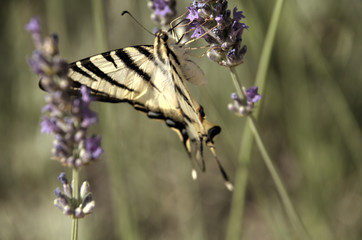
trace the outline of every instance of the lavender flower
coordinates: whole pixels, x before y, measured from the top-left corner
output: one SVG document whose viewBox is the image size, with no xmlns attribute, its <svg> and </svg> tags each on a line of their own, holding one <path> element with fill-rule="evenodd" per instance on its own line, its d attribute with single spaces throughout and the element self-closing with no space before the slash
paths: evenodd
<svg viewBox="0 0 362 240">
<path fill-rule="evenodd" d="M 67 179 L 65 173 L 61 173 L 58 178 L 61 183 L 62 183 L 63 187 L 63 192 L 57 187 L 54 192 L 57 198 L 54 201 L 54 205 L 60 209 L 66 215 L 72 216 L 74 218 L 81 218 L 88 214 L 92 212 L 95 206 L 95 202 L 93 199 L 92 193 L 90 191 L 90 186 L 88 182 L 83 182 L 80 189 L 79 194 L 80 198 L 78 199 L 74 198 L 71 185 L 69 184 Z"/>
<path fill-rule="evenodd" d="M 241 64 L 243 61 L 244 56 L 247 50 L 246 46 L 241 46 L 243 30 L 249 28 L 244 23 L 239 23 L 245 17 L 241 11 L 238 11 L 236 7 L 233 9 L 232 18 L 231 15 L 231 11 L 227 9 L 228 4 L 227 0 L 197 1 L 195 0 L 188 8 L 189 14 L 185 17 L 190 21 L 189 25 L 189 29 L 194 30 L 194 31 L 191 37 L 197 38 L 202 37 L 211 45 L 207 53 L 208 58 L 223 66 L 232 67 Z"/>
<path fill-rule="evenodd" d="M 260 100 L 262 95 L 258 94 L 258 89 L 257 85 L 245 90 L 246 95 L 246 99 L 241 99 L 236 93 L 232 93 L 231 95 L 231 99 L 234 100 L 234 103 L 228 105 L 229 110 L 238 114 L 238 115 L 245 116 L 250 115 L 254 106 L 254 104 Z"/>
<path fill-rule="evenodd" d="M 90 109 L 91 98 L 90 91 L 84 85 L 80 88 L 81 98 L 75 98 L 69 94 L 71 89 L 71 81 L 67 78 L 68 68 L 68 64 L 59 56 L 58 45 L 58 37 L 54 34 L 44 39 L 41 34 L 41 28 L 39 19 L 33 18 L 25 27 L 32 35 L 36 48 L 32 56 L 28 61 L 31 68 L 41 79 L 41 85 L 49 94 L 45 96 L 46 106 L 41 110 L 44 114 L 41 124 L 41 132 L 55 134 L 55 138 L 52 151 L 53 157 L 64 165 L 71 167 L 79 167 L 97 159 L 104 152 L 100 146 L 101 137 L 87 137 L 87 133 L 90 126 L 97 122 L 97 114 Z"/>
<path fill-rule="evenodd" d="M 176 1 L 174 0 L 151 0 L 148 2 L 148 6 L 153 12 L 151 15 L 151 19 L 156 22 L 160 24 L 161 26 L 166 27 L 172 21 L 176 14 Z"/>
</svg>

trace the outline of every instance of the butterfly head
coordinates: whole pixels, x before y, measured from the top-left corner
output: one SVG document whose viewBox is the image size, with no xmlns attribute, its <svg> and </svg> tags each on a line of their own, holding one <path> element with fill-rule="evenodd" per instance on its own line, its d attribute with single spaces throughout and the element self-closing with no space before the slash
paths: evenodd
<svg viewBox="0 0 362 240">
<path fill-rule="evenodd" d="M 154 49 L 154 54 L 156 58 L 157 59 L 158 59 L 163 63 L 167 62 L 171 59 L 169 59 L 169 54 L 172 54 L 177 59 L 176 55 L 179 56 L 184 52 L 180 52 L 180 49 L 182 49 L 182 46 L 177 44 L 175 40 L 172 36 L 169 35 L 169 33 L 162 30 L 160 30 L 155 34 Z"/>
<path fill-rule="evenodd" d="M 156 40 L 159 39 L 159 41 L 162 41 L 162 43 L 166 43 L 167 42 L 169 38 L 168 33 L 162 30 L 161 30 L 157 32 L 156 35 Z"/>
</svg>

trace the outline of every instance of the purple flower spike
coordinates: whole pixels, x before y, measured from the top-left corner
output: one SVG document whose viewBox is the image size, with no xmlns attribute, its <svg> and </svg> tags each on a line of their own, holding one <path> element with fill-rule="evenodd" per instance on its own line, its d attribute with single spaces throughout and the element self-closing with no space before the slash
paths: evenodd
<svg viewBox="0 0 362 240">
<path fill-rule="evenodd" d="M 57 160 L 62 164 L 71 167 L 81 167 L 83 163 L 79 161 L 81 153 L 90 152 L 88 160 L 95 160 L 103 151 L 100 147 L 100 137 L 97 142 L 96 139 L 90 138 L 91 140 L 86 139 L 89 126 L 97 122 L 97 114 L 90 109 L 92 98 L 90 90 L 86 86 L 81 86 L 80 90 L 81 96 L 80 98 L 71 91 L 72 82 L 68 77 L 68 63 L 60 57 L 58 46 L 59 41 L 58 36 L 54 34 L 44 38 L 41 34 L 41 26 L 38 18 L 32 18 L 26 26 L 26 28 L 32 35 L 36 49 L 33 53 L 32 57 L 27 60 L 31 68 L 41 79 L 40 85 L 48 93 L 45 97 L 46 104 L 41 111 L 44 115 L 41 124 L 41 133 L 51 133 L 55 134 L 52 151 L 53 159 Z M 85 148 L 86 142 L 88 142 L 86 150 Z M 64 191 L 69 195 L 68 190 Z"/>
<path fill-rule="evenodd" d="M 242 11 L 238 11 L 236 6 L 233 10 L 232 17 L 231 16 L 231 10 L 228 9 L 228 0 L 206 1 L 195 1 L 188 7 L 189 12 L 185 19 L 189 19 L 188 30 L 194 30 L 191 38 L 197 38 L 202 35 L 206 42 L 210 44 L 210 48 L 207 55 L 210 60 L 214 61 L 223 66 L 232 67 L 242 63 L 246 48 L 241 45 L 243 29 L 248 28 L 245 24 L 240 22 L 245 17 Z"/>
<path fill-rule="evenodd" d="M 90 109 L 90 105 L 92 100 L 90 90 L 83 86 L 80 88 L 81 97 L 74 93 L 71 80 L 68 77 L 68 63 L 62 59 L 59 53 L 58 45 L 59 41 L 57 35 L 46 37 L 41 36 L 41 26 L 38 18 L 32 18 L 25 27 L 32 35 L 33 40 L 36 49 L 28 62 L 33 72 L 37 74 L 40 79 L 40 87 L 47 92 L 45 99 L 46 105 L 42 108 L 43 118 L 41 122 L 41 132 L 46 133 L 53 133 L 55 137 L 52 150 L 52 159 L 59 161 L 62 165 L 74 168 L 78 168 L 97 159 L 103 152 L 100 143 L 102 138 L 94 136 L 87 138 L 88 130 L 89 126 L 97 121 L 97 114 Z M 73 195 L 73 188 L 68 182 L 65 173 L 61 173 L 58 178 L 63 186 L 63 192 L 57 187 L 54 192 L 56 196 L 53 204 L 60 209 L 66 215 L 72 216 L 74 218 L 79 218 L 91 213 L 95 206 L 95 202 L 92 198 L 92 194 L 89 190 L 89 183 L 80 199 L 77 193 Z M 87 158 L 83 159 L 84 154 Z"/>
</svg>

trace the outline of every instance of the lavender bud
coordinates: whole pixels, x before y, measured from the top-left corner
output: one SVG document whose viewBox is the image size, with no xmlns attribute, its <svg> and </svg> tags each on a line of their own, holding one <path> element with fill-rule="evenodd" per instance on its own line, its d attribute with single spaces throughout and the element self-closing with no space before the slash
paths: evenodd
<svg viewBox="0 0 362 240">
<path fill-rule="evenodd" d="M 81 186 L 80 191 L 80 196 L 83 200 L 86 196 L 86 195 L 90 193 L 90 184 L 86 181 L 84 181 Z"/>
<path fill-rule="evenodd" d="M 63 185 L 68 184 L 68 179 L 67 181 L 66 175 L 63 171 L 58 177 L 58 179 Z"/>
<path fill-rule="evenodd" d="M 91 201 L 89 202 L 84 206 L 83 211 L 84 214 L 90 214 L 92 212 L 95 207 L 95 201 Z"/>
</svg>

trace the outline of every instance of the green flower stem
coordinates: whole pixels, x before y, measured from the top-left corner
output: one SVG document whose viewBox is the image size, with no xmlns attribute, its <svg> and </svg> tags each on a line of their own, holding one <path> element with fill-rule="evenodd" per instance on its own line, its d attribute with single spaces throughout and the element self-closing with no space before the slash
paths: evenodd
<svg viewBox="0 0 362 240">
<path fill-rule="evenodd" d="M 73 184 L 72 189 L 72 195 L 76 206 L 78 206 L 79 200 L 79 171 L 77 168 L 73 168 L 72 171 L 72 180 Z M 77 240 L 78 238 L 78 218 L 73 217 L 72 220 L 72 229 L 71 240 Z"/>
<path fill-rule="evenodd" d="M 237 239 L 239 231 L 239 228 L 242 224 L 243 209 L 245 196 L 245 191 L 249 174 L 248 169 L 251 157 L 252 142 L 252 136 L 254 136 L 257 146 L 276 186 L 277 190 L 287 214 L 291 222 L 299 236 L 304 236 L 304 239 L 308 239 L 309 237 L 290 199 L 279 175 L 262 141 L 255 125 L 253 116 L 248 116 L 248 122 L 251 132 L 247 132 L 242 136 L 248 135 L 248 137 L 242 139 L 251 139 L 250 141 L 242 141 L 241 152 L 239 155 L 239 166 L 236 174 L 235 185 L 235 192 L 233 198 L 232 210 L 229 221 L 229 226 L 227 234 L 227 239 Z M 245 94 L 241 85 L 240 80 L 234 68 L 230 68 L 230 71 L 232 79 L 239 96 L 239 94 Z"/>
<path fill-rule="evenodd" d="M 239 78 L 235 69 L 235 67 L 230 67 L 230 72 L 235 88 L 237 92 L 237 95 L 246 101 L 247 98 L 246 93 L 240 82 Z"/>
<path fill-rule="evenodd" d="M 304 239 L 308 239 L 309 237 L 290 199 L 279 175 L 262 141 L 255 125 L 253 116 L 248 116 L 248 123 L 250 128 L 248 132 L 244 132 L 244 138 L 247 134 L 248 137 L 242 139 L 251 139 L 250 141 L 242 141 L 241 150 L 239 156 L 239 166 L 236 174 L 235 185 L 235 190 L 232 203 L 232 209 L 229 221 L 229 226 L 227 234 L 227 239 L 237 239 L 239 234 L 239 228 L 242 224 L 243 209 L 245 197 L 245 191 L 249 174 L 248 169 L 251 157 L 252 142 L 252 136 L 254 136 L 257 146 L 276 186 L 277 190 L 287 214 L 291 222 L 299 236 L 304 236 Z M 234 68 L 230 68 L 231 75 L 234 84 L 239 96 L 245 93 L 241 86 L 242 86 Z"/>
<path fill-rule="evenodd" d="M 270 173 L 279 194 L 284 207 L 285 207 L 286 213 L 290 220 L 300 239 L 311 239 L 300 219 L 293 205 L 291 200 L 281 179 L 261 139 L 258 131 L 254 122 L 256 120 L 252 116 L 248 116 L 248 123 L 251 130 L 255 139 L 255 141 L 265 163 L 267 168 Z"/>
</svg>

